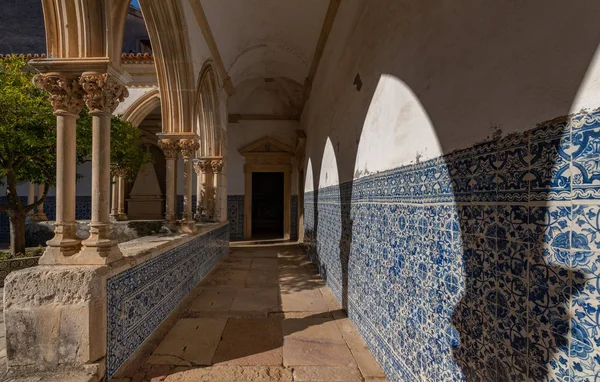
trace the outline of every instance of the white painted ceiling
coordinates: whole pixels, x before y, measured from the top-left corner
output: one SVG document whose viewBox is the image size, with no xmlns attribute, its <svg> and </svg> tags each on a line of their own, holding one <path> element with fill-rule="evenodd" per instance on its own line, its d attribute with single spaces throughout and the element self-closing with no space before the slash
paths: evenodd
<svg viewBox="0 0 600 382">
<path fill-rule="evenodd" d="M 267 90 L 274 88 L 284 108 L 296 102 L 297 94 L 308 74 L 328 6 L 329 0 L 201 0 L 207 19 L 226 69 L 234 85 L 241 91 L 233 103 L 243 110 L 246 98 L 257 94 L 251 88 Z M 296 89 L 282 91 L 281 87 L 265 84 L 265 77 L 269 82 L 272 77 L 275 84 L 285 83 L 284 89 L 290 88 L 290 80 L 294 81 Z"/>
</svg>

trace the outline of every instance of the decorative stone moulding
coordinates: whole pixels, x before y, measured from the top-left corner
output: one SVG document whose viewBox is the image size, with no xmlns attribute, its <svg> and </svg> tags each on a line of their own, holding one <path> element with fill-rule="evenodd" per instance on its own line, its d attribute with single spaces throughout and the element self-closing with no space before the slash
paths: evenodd
<svg viewBox="0 0 600 382">
<path fill-rule="evenodd" d="M 71 114 L 78 115 L 83 107 L 84 101 L 84 92 L 80 85 L 76 76 L 72 75 L 65 75 L 57 73 L 48 73 L 34 75 L 33 82 L 35 86 L 46 91 L 50 94 L 50 101 L 53 107 L 55 114 L 62 114 L 66 113 Z"/>
<path fill-rule="evenodd" d="M 219 173 L 222 171 L 223 165 L 223 160 L 222 158 L 220 159 L 212 159 L 210 162 L 211 169 L 213 173 Z"/>
<path fill-rule="evenodd" d="M 160 139 L 158 142 L 159 147 L 161 148 L 164 154 L 166 159 L 172 159 L 177 158 L 179 150 L 178 151 L 179 147 L 177 141 L 173 139 Z"/>
<path fill-rule="evenodd" d="M 92 114 L 98 113 L 107 114 L 112 114 L 120 102 L 123 102 L 125 98 L 129 95 L 127 88 L 112 76 L 107 73 L 84 73 L 80 78 L 79 82 L 85 91 L 84 100 L 89 109 Z"/>
<path fill-rule="evenodd" d="M 198 140 L 194 138 L 189 138 L 187 139 L 183 139 L 179 140 L 178 145 L 185 160 L 186 159 L 190 159 L 194 157 L 197 150 L 198 150 L 199 146 Z"/>
</svg>

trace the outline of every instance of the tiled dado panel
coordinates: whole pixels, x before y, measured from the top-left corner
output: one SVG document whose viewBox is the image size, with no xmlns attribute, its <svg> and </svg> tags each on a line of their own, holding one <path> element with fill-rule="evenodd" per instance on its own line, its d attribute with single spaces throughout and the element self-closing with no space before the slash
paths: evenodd
<svg viewBox="0 0 600 382">
<path fill-rule="evenodd" d="M 423 162 L 309 193 L 305 197 L 305 229 L 309 255 L 317 264 L 338 299 L 347 303 L 350 315 L 391 380 L 398 381 L 509 381 L 596 381 L 600 376 L 600 112 L 577 115 L 565 121 L 548 123 L 527 132 Z"/>
<path fill-rule="evenodd" d="M 91 196 L 76 196 L 76 220 L 91 220 Z M 0 243 L 8 243 L 10 240 L 10 228 L 8 216 L 4 213 L 0 213 Z M 56 212 L 56 200 L 55 196 L 48 196 L 45 201 L 44 206 L 44 211 L 48 219 L 51 221 L 55 220 Z M 0 204 L 6 204 L 6 197 L 0 197 Z M 27 197 L 21 197 L 22 203 L 27 203 Z"/>
<path fill-rule="evenodd" d="M 230 239 L 233 241 L 239 241 L 244 240 L 244 195 L 228 195 L 227 204 L 227 209 L 228 219 L 230 227 Z"/>
<path fill-rule="evenodd" d="M 228 195 L 227 204 L 228 214 L 228 218 L 231 230 L 230 235 L 232 241 L 239 241 L 244 240 L 244 195 Z M 298 240 L 298 195 L 292 195 L 290 204 L 291 212 L 290 216 L 291 218 L 291 235 L 290 237 L 293 242 Z"/>
<path fill-rule="evenodd" d="M 202 279 L 228 251 L 229 227 L 225 225 L 219 228 L 202 235 L 185 244 L 164 253 L 164 254 L 107 279 L 107 354 L 106 373 L 109 380 L 115 372 L 172 311 L 177 305 Z"/>
</svg>

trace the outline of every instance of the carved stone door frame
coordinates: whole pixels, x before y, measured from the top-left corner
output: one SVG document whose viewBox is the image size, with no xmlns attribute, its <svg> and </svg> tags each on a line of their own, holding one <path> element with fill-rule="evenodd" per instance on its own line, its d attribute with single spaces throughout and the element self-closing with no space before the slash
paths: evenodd
<svg viewBox="0 0 600 382">
<path fill-rule="evenodd" d="M 265 137 L 239 149 L 240 154 L 245 157 L 246 163 L 244 167 L 245 177 L 244 227 L 244 239 L 249 241 L 252 237 L 252 183 L 253 173 L 258 172 L 282 172 L 284 175 L 284 208 L 283 231 L 284 235 L 283 239 L 289 240 L 291 236 L 291 190 L 292 168 L 292 158 L 294 158 L 294 150 L 289 146 L 270 137 Z"/>
</svg>

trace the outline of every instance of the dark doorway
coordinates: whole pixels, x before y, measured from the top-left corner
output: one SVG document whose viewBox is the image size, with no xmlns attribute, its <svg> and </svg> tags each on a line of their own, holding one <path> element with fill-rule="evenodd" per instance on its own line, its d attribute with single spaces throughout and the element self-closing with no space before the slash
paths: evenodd
<svg viewBox="0 0 600 382">
<path fill-rule="evenodd" d="M 260 239 L 283 238 L 284 211 L 284 176 L 283 172 L 254 172 L 252 175 L 252 238 L 256 239 Z"/>
</svg>

